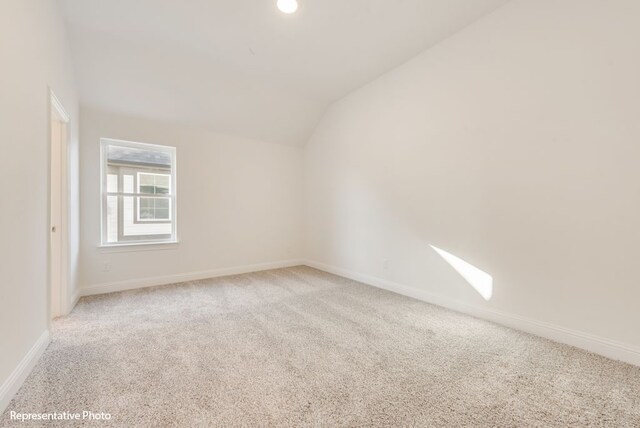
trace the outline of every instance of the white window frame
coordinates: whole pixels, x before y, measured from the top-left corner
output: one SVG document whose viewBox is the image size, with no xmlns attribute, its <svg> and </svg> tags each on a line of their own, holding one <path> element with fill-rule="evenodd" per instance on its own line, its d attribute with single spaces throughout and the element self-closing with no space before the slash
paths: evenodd
<svg viewBox="0 0 640 428">
<path fill-rule="evenodd" d="M 176 147 L 128 141 L 110 138 L 100 138 L 100 173 L 101 193 L 100 191 L 101 209 L 100 223 L 101 231 L 101 247 L 133 246 L 155 244 L 172 244 L 178 242 L 177 236 L 177 174 L 176 151 Z M 159 239 L 155 238 L 113 242 L 108 242 L 107 231 L 107 196 L 130 196 L 136 198 L 141 197 L 140 193 L 126 194 L 122 192 L 107 192 L 108 167 L 107 148 L 111 145 L 141 149 L 149 149 L 162 152 L 169 154 L 171 161 L 171 174 L 156 174 L 159 175 L 170 175 L 170 195 L 161 197 L 170 199 L 170 221 L 172 225 L 170 237 Z M 121 190 L 123 184 L 119 183 L 119 190 Z M 123 227 L 119 223 L 118 227 Z"/>
<path fill-rule="evenodd" d="M 157 198 L 162 199 L 169 199 L 169 219 L 144 219 L 140 217 L 140 199 L 144 197 L 150 198 L 152 196 L 148 196 L 137 196 L 137 204 L 136 211 L 137 221 L 142 222 L 163 222 L 172 221 L 173 202 L 170 196 L 156 196 Z M 153 176 L 157 176 L 170 177 L 169 188 L 169 195 L 171 195 L 173 192 L 171 181 L 171 174 L 156 173 L 142 172 L 136 172 L 136 180 L 137 192 L 140 193 L 141 182 L 140 178 L 142 175 Z"/>
</svg>

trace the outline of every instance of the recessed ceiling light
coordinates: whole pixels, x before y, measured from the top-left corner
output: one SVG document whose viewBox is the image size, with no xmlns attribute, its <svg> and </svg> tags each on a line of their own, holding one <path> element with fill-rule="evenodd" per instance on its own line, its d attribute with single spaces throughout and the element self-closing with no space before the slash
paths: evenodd
<svg viewBox="0 0 640 428">
<path fill-rule="evenodd" d="M 277 0 L 277 6 L 280 11 L 287 14 L 291 14 L 295 12 L 297 10 L 298 6 L 297 0 Z"/>
</svg>

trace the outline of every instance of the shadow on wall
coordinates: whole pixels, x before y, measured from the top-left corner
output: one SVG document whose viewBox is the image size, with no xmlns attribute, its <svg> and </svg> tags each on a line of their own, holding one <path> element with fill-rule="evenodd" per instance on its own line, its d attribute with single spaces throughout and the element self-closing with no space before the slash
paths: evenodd
<svg viewBox="0 0 640 428">
<path fill-rule="evenodd" d="M 491 299 L 493 292 L 493 280 L 492 276 L 463 260 L 437 247 L 430 245 L 436 252 L 460 274 L 486 301 Z"/>
</svg>

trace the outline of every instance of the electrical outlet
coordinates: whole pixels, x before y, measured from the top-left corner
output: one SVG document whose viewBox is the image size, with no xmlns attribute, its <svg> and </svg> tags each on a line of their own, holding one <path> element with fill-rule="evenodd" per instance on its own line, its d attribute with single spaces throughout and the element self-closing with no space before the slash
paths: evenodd
<svg viewBox="0 0 640 428">
<path fill-rule="evenodd" d="M 388 270 L 389 268 L 389 260 L 384 260 L 382 264 L 383 270 Z"/>
<path fill-rule="evenodd" d="M 103 266 L 102 270 L 103 272 L 107 272 L 111 271 L 111 264 L 107 262 L 108 263 L 104 263 Z"/>
</svg>

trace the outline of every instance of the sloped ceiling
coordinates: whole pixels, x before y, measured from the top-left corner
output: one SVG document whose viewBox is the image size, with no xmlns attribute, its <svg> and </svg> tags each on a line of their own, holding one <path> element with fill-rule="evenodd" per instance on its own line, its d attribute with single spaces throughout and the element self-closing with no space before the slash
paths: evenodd
<svg viewBox="0 0 640 428">
<path fill-rule="evenodd" d="M 268 141 L 298 145 L 305 143 L 329 104 L 456 32 L 505 3 L 508 0 L 299 0 L 300 8 L 296 14 L 286 15 L 278 11 L 273 0 L 60 0 L 68 27 L 82 104 L 123 114 L 200 126 L 221 132 Z"/>
</svg>

